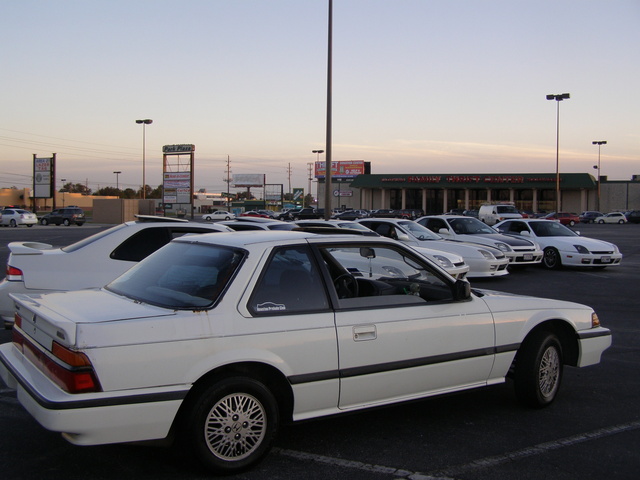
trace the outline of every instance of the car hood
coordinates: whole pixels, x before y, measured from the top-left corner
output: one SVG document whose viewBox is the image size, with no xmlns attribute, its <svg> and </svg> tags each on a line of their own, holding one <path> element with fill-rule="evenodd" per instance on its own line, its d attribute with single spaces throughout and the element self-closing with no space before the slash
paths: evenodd
<svg viewBox="0 0 640 480">
<path fill-rule="evenodd" d="M 531 296 L 527 296 L 497 291 L 473 288 L 473 293 L 481 297 L 493 313 L 523 310 L 540 310 L 540 298 Z M 591 307 L 573 302 L 544 298 L 544 310 L 563 309 L 568 309 L 591 310 Z"/>
<path fill-rule="evenodd" d="M 467 234 L 461 235 L 457 238 L 464 240 L 471 241 L 479 240 L 482 241 L 486 241 L 490 240 L 496 242 L 500 242 L 505 243 L 511 246 L 520 247 L 529 247 L 534 246 L 532 242 L 523 238 L 511 237 L 497 233 L 495 234 Z"/>
<path fill-rule="evenodd" d="M 541 245 L 552 245 L 560 247 L 563 246 L 571 250 L 574 250 L 573 245 L 581 245 L 588 249 L 590 252 L 607 251 L 617 251 L 617 247 L 613 244 L 605 241 L 591 238 L 578 236 L 579 237 L 559 237 L 538 237 L 537 240 Z"/>
</svg>

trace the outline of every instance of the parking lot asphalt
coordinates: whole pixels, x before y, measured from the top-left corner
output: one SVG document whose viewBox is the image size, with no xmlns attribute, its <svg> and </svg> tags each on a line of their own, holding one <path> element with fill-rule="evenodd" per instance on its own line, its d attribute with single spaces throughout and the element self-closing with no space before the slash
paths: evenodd
<svg viewBox="0 0 640 480">
<path fill-rule="evenodd" d="M 617 243 L 624 255 L 621 266 L 602 270 L 572 269 L 549 271 L 535 267 L 515 269 L 507 277 L 472 281 L 472 287 L 574 301 L 594 307 L 604 325 L 613 331 L 613 343 L 598 365 L 582 369 L 566 368 L 560 394 L 553 406 L 540 410 L 525 409 L 517 404 L 509 382 L 497 386 L 352 414 L 283 426 L 273 452 L 255 469 L 231 478 L 243 479 L 340 478 L 361 479 L 452 479 L 465 480 L 536 479 L 638 479 L 640 440 L 640 327 L 637 320 L 640 309 L 640 225 L 580 225 L 575 228 L 584 235 Z M 79 447 L 69 444 L 57 434 L 42 429 L 24 410 L 12 392 L 0 382 L 0 460 L 2 478 L 83 479 L 202 479 L 211 477 L 197 465 L 185 461 L 175 449 L 134 445 Z M 0 229 L 0 262 L 6 263 L 9 241 L 36 240 L 59 245 L 68 244 L 107 226 L 87 224 L 81 227 L 44 227 Z M 0 344 L 10 340 L 10 331 L 0 331 Z"/>
</svg>

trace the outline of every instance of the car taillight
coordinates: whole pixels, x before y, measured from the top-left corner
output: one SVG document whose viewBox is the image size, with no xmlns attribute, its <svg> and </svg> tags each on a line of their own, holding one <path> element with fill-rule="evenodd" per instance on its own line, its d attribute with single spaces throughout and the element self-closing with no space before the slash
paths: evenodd
<svg viewBox="0 0 640 480">
<path fill-rule="evenodd" d="M 6 279 L 9 281 L 23 281 L 23 274 L 22 270 L 19 269 L 11 266 L 7 264 L 6 271 Z"/>
<path fill-rule="evenodd" d="M 74 351 L 55 342 L 52 343 L 52 351 L 48 352 L 44 350 L 25 336 L 19 327 L 22 323 L 20 318 L 16 315 L 16 322 L 13 329 L 13 342 L 18 350 L 62 389 L 70 393 L 85 393 L 102 391 L 100 384 L 89 359 L 84 353 Z"/>
</svg>

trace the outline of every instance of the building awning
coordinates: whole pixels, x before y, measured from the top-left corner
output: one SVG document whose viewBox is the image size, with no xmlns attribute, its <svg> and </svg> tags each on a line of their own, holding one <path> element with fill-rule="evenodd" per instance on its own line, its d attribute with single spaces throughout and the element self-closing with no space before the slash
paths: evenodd
<svg viewBox="0 0 640 480">
<path fill-rule="evenodd" d="M 538 173 L 536 174 L 402 174 L 362 174 L 355 178 L 349 185 L 354 188 L 409 189 L 500 189 L 555 189 L 556 183 L 556 173 Z M 560 173 L 560 189 L 594 189 L 597 185 L 595 178 L 589 173 Z"/>
</svg>

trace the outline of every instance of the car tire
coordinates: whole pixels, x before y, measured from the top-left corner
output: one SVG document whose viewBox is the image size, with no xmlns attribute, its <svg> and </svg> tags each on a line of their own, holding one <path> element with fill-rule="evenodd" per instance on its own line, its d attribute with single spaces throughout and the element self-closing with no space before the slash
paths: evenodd
<svg viewBox="0 0 640 480">
<path fill-rule="evenodd" d="M 517 353 L 515 361 L 515 370 L 513 378 L 517 400 L 524 405 L 535 408 L 542 408 L 548 406 L 555 400 L 561 384 L 563 369 L 563 362 L 562 347 L 557 336 L 547 331 L 539 331 L 534 333 L 524 341 Z"/>
<path fill-rule="evenodd" d="M 70 222 L 71 223 L 68 219 L 64 219 L 63 221 L 63 225 L 66 226 L 70 226 Z"/>
<path fill-rule="evenodd" d="M 543 259 L 542 264 L 545 268 L 550 269 L 559 269 L 561 266 L 561 258 L 559 253 L 557 249 L 552 247 L 546 247 L 543 252 Z"/>
<path fill-rule="evenodd" d="M 622 224 L 625 222 L 623 220 L 619 220 L 618 223 L 618 224 Z"/>
<path fill-rule="evenodd" d="M 573 227 L 574 225 L 575 227 L 575 221 L 572 220 L 569 222 L 569 226 Z"/>
<path fill-rule="evenodd" d="M 600 224 L 604 224 L 605 223 L 604 220 L 599 220 L 598 223 Z"/>
<path fill-rule="evenodd" d="M 229 215 L 228 217 L 227 215 L 225 218 L 226 221 L 229 221 L 230 219 Z"/>
<path fill-rule="evenodd" d="M 279 428 L 279 413 L 274 396 L 265 385 L 254 379 L 242 377 L 229 377 L 214 384 L 203 390 L 193 403 L 187 414 L 184 433 L 187 446 L 206 467 L 217 474 L 233 474 L 247 469 L 259 462 L 270 450 Z"/>
<path fill-rule="evenodd" d="M 15 219 L 11 219 L 10 222 L 10 226 L 13 227 L 17 227 L 17 223 Z"/>
<path fill-rule="evenodd" d="M 210 221 L 213 219 L 209 216 L 208 216 L 203 219 L 206 221 Z"/>
<path fill-rule="evenodd" d="M 44 226 L 48 225 L 49 223 L 49 221 L 48 220 L 43 218 L 43 219 L 40 220 L 40 224 Z"/>
</svg>

